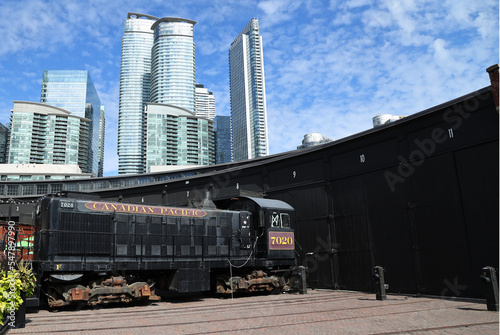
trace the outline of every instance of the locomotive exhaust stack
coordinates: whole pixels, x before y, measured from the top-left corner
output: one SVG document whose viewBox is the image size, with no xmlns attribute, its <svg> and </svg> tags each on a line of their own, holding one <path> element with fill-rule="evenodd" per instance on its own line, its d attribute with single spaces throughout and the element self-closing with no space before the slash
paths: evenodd
<svg viewBox="0 0 500 335">
<path fill-rule="evenodd" d="M 216 207 L 213 201 L 212 200 L 211 193 L 208 189 L 207 191 L 206 189 L 204 199 L 199 203 L 197 205 L 198 208 L 205 209 L 216 209 Z"/>
</svg>

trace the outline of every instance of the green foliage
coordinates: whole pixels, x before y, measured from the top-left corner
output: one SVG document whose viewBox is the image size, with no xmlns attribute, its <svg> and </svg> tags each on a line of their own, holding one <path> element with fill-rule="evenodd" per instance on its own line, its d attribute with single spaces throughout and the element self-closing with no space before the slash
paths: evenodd
<svg viewBox="0 0 500 335">
<path fill-rule="evenodd" d="M 0 325 L 3 325 L 3 318 L 8 315 L 12 314 L 12 311 L 18 310 L 22 303 L 21 292 L 26 292 L 26 297 L 30 297 L 33 294 L 36 283 L 36 278 L 32 271 L 31 263 L 26 263 L 21 260 L 20 262 L 16 262 L 15 268 L 10 271 L 5 271 L 4 267 L 0 272 Z"/>
<path fill-rule="evenodd" d="M 17 263 L 17 271 L 19 275 L 21 282 L 22 291 L 26 293 L 26 297 L 32 297 L 36 283 L 36 278 L 32 270 L 32 264 L 29 262 L 25 262 L 22 260 Z"/>
</svg>

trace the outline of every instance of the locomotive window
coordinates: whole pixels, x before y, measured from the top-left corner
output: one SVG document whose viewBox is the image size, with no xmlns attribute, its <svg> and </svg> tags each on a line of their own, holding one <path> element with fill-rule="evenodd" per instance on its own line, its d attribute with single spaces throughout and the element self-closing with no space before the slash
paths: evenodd
<svg viewBox="0 0 500 335">
<path fill-rule="evenodd" d="M 281 213 L 281 226 L 284 228 L 289 228 L 290 226 L 290 218 L 289 214 L 285 213 Z"/>
<path fill-rule="evenodd" d="M 280 227 L 280 217 L 278 213 L 274 212 L 273 212 L 271 216 L 271 227 Z"/>
</svg>

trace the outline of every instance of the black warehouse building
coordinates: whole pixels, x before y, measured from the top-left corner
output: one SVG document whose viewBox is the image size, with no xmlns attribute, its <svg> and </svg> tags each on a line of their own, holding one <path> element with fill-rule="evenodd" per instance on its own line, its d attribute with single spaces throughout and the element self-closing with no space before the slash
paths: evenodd
<svg viewBox="0 0 500 335">
<path fill-rule="evenodd" d="M 105 200 L 152 204 L 185 205 L 201 200 L 206 189 L 210 189 L 214 201 L 245 195 L 259 196 L 284 200 L 296 209 L 296 252 L 299 264 L 308 266 L 308 285 L 313 288 L 325 288 L 373 291 L 372 274 L 375 265 L 386 268 L 385 278 L 391 292 L 445 296 L 484 298 L 484 289 L 480 280 L 481 269 L 486 266 L 499 267 L 499 172 L 498 65 L 489 68 L 492 85 L 456 99 L 397 121 L 340 140 L 309 148 L 237 163 L 198 168 L 175 176 L 155 174 L 121 177 L 97 178 L 90 181 L 65 181 L 61 189 L 79 189 L 74 183 L 93 184 L 84 188 L 88 192 L 98 193 Z M 150 179 L 143 183 L 126 183 L 125 178 Z M 21 217 L 23 209 L 18 207 L 10 214 Z M 7 204 L 0 204 L 0 215 L 5 216 Z M 34 196 L 18 196 L 19 200 L 32 200 Z M 7 187 L 10 182 L 0 182 L 0 190 Z M 4 201 L 9 197 L 0 195 Z"/>
</svg>

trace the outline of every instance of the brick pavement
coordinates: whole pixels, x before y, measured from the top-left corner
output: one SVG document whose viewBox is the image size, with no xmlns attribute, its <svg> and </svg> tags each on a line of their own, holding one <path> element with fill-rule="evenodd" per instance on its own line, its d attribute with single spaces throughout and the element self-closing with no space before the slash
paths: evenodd
<svg viewBox="0 0 500 335">
<path fill-rule="evenodd" d="M 121 307 L 108 307 L 75 309 L 55 312 L 44 310 L 26 315 L 28 322 L 24 329 L 13 329 L 8 334 L 223 334 L 475 334 L 499 334 L 499 313 L 487 311 L 485 303 L 479 303 L 472 301 L 444 300 L 435 298 L 388 295 L 387 301 L 377 301 L 374 294 L 341 291 L 309 290 L 308 295 L 289 294 L 250 296 L 225 299 L 203 296 L 172 299 L 146 305 Z"/>
</svg>

